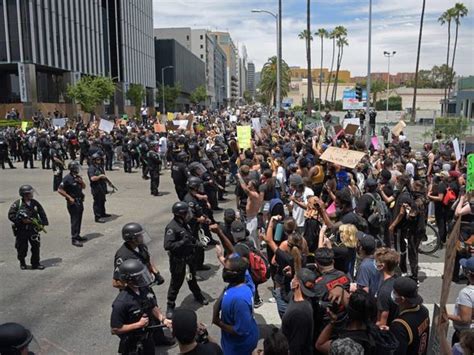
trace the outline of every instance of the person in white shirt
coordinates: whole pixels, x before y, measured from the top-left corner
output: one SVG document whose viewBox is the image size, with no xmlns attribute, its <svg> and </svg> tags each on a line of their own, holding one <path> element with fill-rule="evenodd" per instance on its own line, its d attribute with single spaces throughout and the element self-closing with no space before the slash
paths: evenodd
<svg viewBox="0 0 474 355">
<path fill-rule="evenodd" d="M 313 190 L 308 187 L 304 185 L 303 179 L 300 175 L 294 174 L 290 176 L 289 183 L 290 187 L 293 192 L 290 197 L 290 203 L 288 207 L 292 214 L 292 216 L 295 220 L 297 225 L 297 231 L 302 235 L 304 231 L 305 218 L 304 214 L 308 200 L 309 196 L 314 196 Z"/>
<path fill-rule="evenodd" d="M 158 152 L 162 162 L 162 165 L 163 169 L 167 169 L 167 158 L 166 160 L 167 152 L 167 139 L 165 135 L 161 135 L 160 139 L 159 140 L 159 148 Z"/>
</svg>

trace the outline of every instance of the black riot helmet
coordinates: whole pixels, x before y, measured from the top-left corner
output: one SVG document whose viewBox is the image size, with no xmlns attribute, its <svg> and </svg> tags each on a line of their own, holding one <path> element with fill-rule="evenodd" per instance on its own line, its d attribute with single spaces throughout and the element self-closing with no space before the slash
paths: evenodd
<svg viewBox="0 0 474 355">
<path fill-rule="evenodd" d="M 123 226 L 122 231 L 122 237 L 125 242 L 136 240 L 135 239 L 144 233 L 144 231 L 141 225 L 137 223 L 133 222 L 132 223 L 128 223 Z"/>
<path fill-rule="evenodd" d="M 198 190 L 202 184 L 203 182 L 200 178 L 192 176 L 190 177 L 189 178 L 187 184 L 189 188 L 189 189 L 194 190 Z"/>
<path fill-rule="evenodd" d="M 68 170 L 73 174 L 78 174 L 80 170 L 80 163 L 76 161 L 71 161 L 68 166 Z"/>
<path fill-rule="evenodd" d="M 133 286 L 140 287 L 145 287 L 150 285 L 154 281 L 153 277 L 147 268 L 140 260 L 136 259 L 127 259 L 119 266 L 119 270 L 120 280 L 124 281 Z"/>
<path fill-rule="evenodd" d="M 25 328 L 21 325 L 17 323 L 5 323 L 0 326 L 0 354 L 20 354 L 22 350 L 28 347 L 32 340 L 33 340 L 33 336 L 29 330 Z"/>
<path fill-rule="evenodd" d="M 188 154 L 184 151 L 182 151 L 178 153 L 176 158 L 178 159 L 175 159 L 179 162 L 186 162 L 188 158 Z"/>
<path fill-rule="evenodd" d="M 33 194 L 34 190 L 34 188 L 30 185 L 22 185 L 19 189 L 19 194 L 21 197 L 25 197 L 25 195 L 29 194 Z"/>
<path fill-rule="evenodd" d="M 91 158 L 93 161 L 97 160 L 102 159 L 102 157 L 100 153 L 99 152 L 95 152 L 97 153 L 92 154 Z"/>
<path fill-rule="evenodd" d="M 172 208 L 172 213 L 176 216 L 184 217 L 188 214 L 189 210 L 189 206 L 186 202 L 182 201 L 179 201 L 174 204 Z"/>
</svg>

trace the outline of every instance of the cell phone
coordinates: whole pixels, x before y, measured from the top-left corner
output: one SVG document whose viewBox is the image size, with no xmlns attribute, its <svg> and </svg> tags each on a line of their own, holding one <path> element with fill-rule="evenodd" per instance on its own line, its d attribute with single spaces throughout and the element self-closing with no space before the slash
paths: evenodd
<svg viewBox="0 0 474 355">
<path fill-rule="evenodd" d="M 276 224 L 274 236 L 274 241 L 279 242 L 282 240 L 283 234 L 283 222 L 280 221 Z"/>
</svg>

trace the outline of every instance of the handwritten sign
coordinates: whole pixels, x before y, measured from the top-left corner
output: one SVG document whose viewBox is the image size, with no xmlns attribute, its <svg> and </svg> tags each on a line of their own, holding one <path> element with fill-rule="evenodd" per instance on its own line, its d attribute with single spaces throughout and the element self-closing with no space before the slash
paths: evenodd
<svg viewBox="0 0 474 355">
<path fill-rule="evenodd" d="M 352 150 L 349 150 L 336 147 L 328 147 L 321 156 L 320 159 L 349 168 L 355 168 L 356 166 L 365 155 L 365 153 Z"/>
<path fill-rule="evenodd" d="M 53 119 L 52 120 L 52 124 L 54 127 L 61 128 L 65 126 L 66 125 L 66 121 L 65 118 L 55 118 Z"/>
<path fill-rule="evenodd" d="M 371 138 L 371 142 L 375 150 L 379 150 L 380 147 L 379 146 L 378 138 L 379 137 L 375 136 Z"/>
<path fill-rule="evenodd" d="M 173 113 L 169 112 L 167 114 L 167 120 L 169 121 L 173 121 L 175 117 L 175 115 Z"/>
<path fill-rule="evenodd" d="M 355 135 L 355 134 L 359 128 L 359 126 L 357 125 L 352 124 L 348 124 L 344 130 L 347 135 Z"/>
<path fill-rule="evenodd" d="M 28 124 L 28 121 L 22 121 L 21 124 L 21 130 L 24 132 L 26 132 Z"/>
<path fill-rule="evenodd" d="M 360 119 L 358 118 L 347 118 L 343 120 L 343 127 L 346 131 L 346 127 L 349 125 L 353 125 L 360 126 Z"/>
<path fill-rule="evenodd" d="M 251 148 L 251 127 L 249 126 L 237 126 L 237 132 L 238 144 L 240 149 L 246 149 Z"/>
<path fill-rule="evenodd" d="M 254 132 L 260 133 L 261 129 L 260 118 L 258 117 L 254 117 L 256 118 L 252 118 L 252 128 L 256 131 Z"/>
<path fill-rule="evenodd" d="M 430 331 L 428 350 L 429 354 L 439 354 L 441 353 L 440 344 L 440 340 L 438 336 L 438 325 L 440 313 L 440 307 L 436 304 L 434 304 L 434 309 Z"/>
<path fill-rule="evenodd" d="M 101 119 L 100 122 L 99 126 L 99 130 L 101 130 L 107 133 L 109 133 L 113 130 L 114 124 L 115 123 L 104 119 Z"/>
<path fill-rule="evenodd" d="M 392 134 L 398 137 L 403 130 L 406 126 L 406 123 L 403 121 L 399 121 L 392 129 Z"/>
<path fill-rule="evenodd" d="M 458 162 L 461 158 L 461 153 L 460 146 L 458 138 L 456 138 L 452 141 L 454 150 L 455 153 L 456 159 Z"/>
<path fill-rule="evenodd" d="M 474 191 L 474 153 L 472 153 L 468 155 L 467 160 L 467 179 L 466 190 L 467 192 Z"/>
<path fill-rule="evenodd" d="M 154 129 L 155 133 L 166 133 L 166 129 L 165 125 L 157 123 L 155 124 L 154 125 Z"/>
</svg>

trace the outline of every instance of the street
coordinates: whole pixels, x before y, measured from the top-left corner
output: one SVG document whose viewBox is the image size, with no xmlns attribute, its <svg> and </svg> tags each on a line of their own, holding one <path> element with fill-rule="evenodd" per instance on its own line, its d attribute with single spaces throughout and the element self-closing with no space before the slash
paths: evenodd
<svg viewBox="0 0 474 355">
<path fill-rule="evenodd" d="M 153 260 L 166 280 L 165 285 L 154 287 L 160 305 L 166 309 L 166 294 L 169 283 L 168 259 L 163 247 L 164 228 L 171 218 L 171 206 L 177 199 L 168 169 L 162 174 L 160 190 L 166 195 L 154 198 L 149 192 L 149 182 L 142 180 L 140 172 L 126 174 L 121 170 L 108 173 L 111 180 L 118 188 L 118 192 L 108 197 L 106 208 L 112 216 L 106 224 L 95 224 L 92 212 L 92 197 L 87 186 L 82 235 L 89 238 L 82 249 L 71 246 L 69 234 L 70 223 L 64 199 L 52 191 L 52 170 L 33 169 L 23 169 L 22 164 L 16 163 L 17 170 L 6 169 L 0 172 L 0 190 L 1 242 L 3 246 L 0 250 L 0 322 L 18 322 L 30 329 L 39 343 L 44 354 L 113 354 L 117 352 L 119 338 L 110 334 L 109 321 L 112 303 L 118 291 L 112 287 L 113 256 L 122 243 L 121 228 L 126 223 L 134 221 L 142 224 L 152 238 L 149 247 Z M 31 184 L 37 191 L 35 197 L 45 208 L 50 224 L 41 241 L 41 257 L 46 269 L 42 271 L 33 270 L 21 271 L 16 256 L 13 237 L 7 214 L 10 206 L 18 197 L 18 187 L 23 184 Z M 438 251 L 434 256 L 420 255 L 420 292 L 431 312 L 434 303 L 439 302 L 444 255 L 443 251 Z M 210 271 L 198 273 L 203 279 L 199 283 L 205 295 L 214 301 L 219 295 L 223 286 L 221 272 L 213 249 L 206 251 L 206 263 L 213 266 Z M 270 325 L 280 323 L 275 303 L 269 303 L 271 283 L 267 282 L 259 288 L 265 304 L 254 311 L 261 330 L 260 339 Z M 219 329 L 211 326 L 212 304 L 202 307 L 195 303 L 187 285 L 182 286 L 177 303 L 197 310 L 199 321 L 207 324 L 210 335 L 219 338 Z M 448 304 L 450 310 L 462 285 L 452 284 Z M 235 199 L 230 192 L 223 207 L 235 207 Z M 179 351 L 176 346 L 170 349 L 162 348 L 158 354 L 175 354 Z M 216 219 L 222 221 L 222 213 L 216 213 Z M 84 166 L 81 175 L 87 176 Z"/>
</svg>

